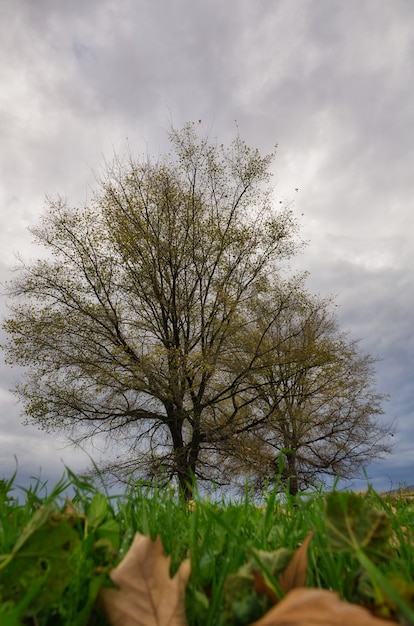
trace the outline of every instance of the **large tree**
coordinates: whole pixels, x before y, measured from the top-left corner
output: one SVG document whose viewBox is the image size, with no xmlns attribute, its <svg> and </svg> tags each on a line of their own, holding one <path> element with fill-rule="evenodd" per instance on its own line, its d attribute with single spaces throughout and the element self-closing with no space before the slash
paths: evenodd
<svg viewBox="0 0 414 626">
<path fill-rule="evenodd" d="M 254 420 L 248 414 L 244 425 L 241 419 L 235 436 L 227 436 L 222 449 L 222 458 L 218 461 L 227 473 L 234 476 L 247 475 L 253 484 L 260 487 L 266 482 L 277 482 L 294 494 L 318 483 L 323 476 L 352 478 L 371 462 L 390 452 L 389 438 L 393 426 L 380 421 L 384 396 L 376 391 L 374 365 L 375 359 L 359 350 L 358 343 L 340 330 L 332 312 L 332 302 L 308 295 L 303 288 L 291 291 L 289 299 L 277 289 L 272 297 L 259 298 L 255 305 L 258 311 L 255 331 L 251 327 L 249 340 L 245 342 L 247 354 L 257 341 L 261 341 L 261 352 L 249 374 L 251 385 L 250 393 L 254 393 Z"/>
<path fill-rule="evenodd" d="M 289 449 L 287 475 L 293 490 L 309 483 L 319 471 L 349 472 L 363 456 L 350 445 L 356 442 L 367 460 L 384 449 L 386 432 L 376 421 L 380 399 L 372 390 L 371 360 L 359 356 L 356 347 L 332 332 L 323 309 L 314 311 L 300 281 L 281 279 L 281 271 L 298 246 L 296 223 L 289 209 L 276 202 L 268 178 L 274 154 L 263 157 L 237 137 L 228 148 L 211 141 L 190 124 L 181 131 L 170 131 L 171 152 L 161 159 L 117 160 L 108 169 L 89 205 L 74 209 L 61 199 L 51 200 L 39 226 L 31 229 L 37 242 L 47 252 L 41 260 L 21 264 L 8 290 L 13 297 L 11 316 L 4 324 L 10 338 L 6 347 L 9 361 L 25 367 L 25 377 L 16 389 L 29 419 L 48 431 L 67 430 L 76 442 L 101 432 L 122 446 L 122 458 L 111 461 L 106 467 L 119 477 L 134 473 L 138 476 L 176 478 L 186 497 L 191 495 L 192 479 L 228 479 L 228 459 L 238 471 L 264 466 L 268 475 L 275 470 L 277 452 Z M 254 458 L 242 450 L 248 448 L 255 449 Z"/>
<path fill-rule="evenodd" d="M 67 428 L 79 438 L 104 432 L 116 439 L 128 440 L 133 459 L 120 468 L 151 474 L 163 472 L 169 477 L 176 477 L 186 496 L 191 495 L 191 477 L 207 477 L 208 457 L 203 452 L 219 444 L 224 427 L 229 428 L 248 399 L 243 399 L 250 384 L 248 372 L 260 354 L 260 336 L 244 369 L 230 367 L 239 350 L 240 328 L 245 336 L 250 326 L 256 326 L 256 310 L 253 303 L 279 281 L 279 267 L 297 249 L 296 224 L 291 212 L 279 204 L 274 208 L 268 170 L 274 155 L 262 156 L 237 137 L 228 148 L 211 141 L 190 124 L 181 131 L 170 132 L 172 152 L 160 160 L 116 160 L 106 173 L 91 204 L 78 208 L 69 207 L 63 199 L 51 200 L 39 226 L 32 229 L 35 239 L 48 253 L 42 260 L 21 264 L 8 292 L 13 296 L 12 313 L 4 325 L 9 334 L 8 360 L 26 368 L 24 381 L 15 387 L 28 417 L 48 431 Z"/>
</svg>

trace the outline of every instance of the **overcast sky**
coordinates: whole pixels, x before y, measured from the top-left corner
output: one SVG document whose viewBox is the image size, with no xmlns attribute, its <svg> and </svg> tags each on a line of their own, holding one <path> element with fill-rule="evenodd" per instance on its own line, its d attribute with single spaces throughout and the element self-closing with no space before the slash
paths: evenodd
<svg viewBox="0 0 414 626">
<path fill-rule="evenodd" d="M 27 227 L 35 225 L 44 209 L 45 194 L 66 196 L 72 205 L 86 202 L 105 161 L 126 150 L 127 142 L 134 154 L 164 152 L 170 121 L 177 127 L 200 118 L 209 133 L 225 143 L 234 136 L 236 119 L 241 137 L 265 154 L 277 143 L 279 152 L 273 169 L 277 196 L 293 201 L 308 246 L 295 263 L 310 272 L 308 288 L 323 295 L 335 295 L 340 326 L 361 340 L 361 349 L 383 359 L 377 366 L 379 392 L 391 395 L 385 406 L 385 420 L 397 419 L 394 454 L 366 468 L 372 484 L 379 490 L 414 482 L 414 334 L 414 0 L 47 0 L 15 0 L 0 4 L 0 281 L 10 279 L 16 251 L 29 258 L 36 254 Z M 0 475 L 9 476 L 15 469 L 14 455 L 18 457 L 20 483 L 32 474 L 53 482 L 62 475 L 64 462 L 76 471 L 88 465 L 86 453 L 65 448 L 62 436 L 56 439 L 22 423 L 21 412 L 9 390 L 19 373 L 0 363 Z M 1 296 L 1 316 L 6 314 L 5 296 Z"/>
</svg>

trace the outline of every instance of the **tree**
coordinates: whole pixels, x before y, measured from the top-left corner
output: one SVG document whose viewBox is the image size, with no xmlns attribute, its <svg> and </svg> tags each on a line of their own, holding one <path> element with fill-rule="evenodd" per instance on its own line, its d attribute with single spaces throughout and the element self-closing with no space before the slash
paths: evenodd
<svg viewBox="0 0 414 626">
<path fill-rule="evenodd" d="M 279 307 L 279 314 L 274 316 L 275 304 L 280 297 L 276 292 L 272 300 L 267 297 L 260 302 L 256 335 L 249 340 L 253 344 L 260 339 L 262 343 L 261 355 L 250 372 L 250 377 L 255 396 L 254 410 L 256 419 L 247 418 L 245 426 L 241 426 L 234 437 L 227 437 L 229 448 L 220 461 L 231 475 L 248 475 L 257 486 L 276 481 L 288 487 L 291 495 L 312 486 L 324 475 L 349 478 L 356 476 L 363 467 L 390 451 L 389 438 L 392 426 L 383 424 L 377 419 L 383 412 L 381 406 L 385 397 L 375 391 L 374 358 L 358 351 L 358 344 L 340 331 L 331 310 L 331 302 L 306 295 L 305 290 L 295 290 L 289 306 Z"/>
<path fill-rule="evenodd" d="M 181 131 L 170 131 L 172 151 L 160 160 L 117 160 L 107 170 L 90 205 L 71 208 L 63 199 L 51 200 L 39 226 L 31 229 L 38 244 L 47 251 L 46 258 L 25 264 L 22 260 L 8 291 L 13 298 L 10 317 L 4 322 L 9 338 L 6 349 L 9 362 L 25 367 L 25 379 L 15 387 L 28 419 L 48 431 L 66 430 L 79 442 L 100 432 L 122 445 L 123 457 L 109 461 L 105 469 L 118 477 L 128 476 L 176 478 L 185 497 L 191 497 L 193 478 L 228 481 L 231 469 L 245 470 L 247 460 L 258 477 L 258 462 L 267 465 L 266 476 L 275 470 L 275 453 L 285 449 L 290 485 L 307 485 L 319 471 L 350 471 L 357 457 L 349 444 L 356 441 L 367 458 L 385 449 L 386 432 L 376 423 L 380 399 L 371 389 L 371 361 L 360 359 L 355 347 L 333 332 L 322 307 L 314 311 L 299 279 L 282 279 L 283 266 L 299 245 L 295 220 L 289 208 L 273 204 L 269 170 L 274 154 L 263 157 L 237 137 L 228 148 L 211 141 L 190 124 Z M 240 462 L 248 446 L 256 451 Z"/>
<path fill-rule="evenodd" d="M 108 170 L 91 204 L 81 208 L 70 208 L 63 199 L 51 200 L 39 227 L 32 229 L 35 239 L 48 253 L 47 259 L 21 264 L 8 292 L 14 297 L 11 316 L 4 325 L 10 336 L 6 348 L 9 362 L 26 367 L 25 380 L 15 387 L 29 418 L 48 431 L 64 429 L 76 434 L 78 440 L 103 432 L 115 439 L 129 440 L 133 463 L 115 464 L 117 470 L 134 470 L 150 476 L 162 472 L 169 478 L 176 477 L 186 497 L 191 495 L 191 479 L 208 477 L 208 458 L 203 452 L 217 446 L 224 428 L 231 428 L 245 402 L 245 386 L 250 387 L 247 374 L 259 356 L 260 338 L 244 370 L 228 368 L 239 351 L 236 338 L 256 323 L 253 302 L 279 281 L 279 267 L 297 248 L 295 219 L 287 208 L 273 208 L 268 169 L 275 155 L 261 157 L 257 150 L 250 149 L 238 136 L 227 149 L 199 135 L 193 124 L 180 131 L 171 130 L 172 153 L 159 160 L 117 160 Z"/>
</svg>

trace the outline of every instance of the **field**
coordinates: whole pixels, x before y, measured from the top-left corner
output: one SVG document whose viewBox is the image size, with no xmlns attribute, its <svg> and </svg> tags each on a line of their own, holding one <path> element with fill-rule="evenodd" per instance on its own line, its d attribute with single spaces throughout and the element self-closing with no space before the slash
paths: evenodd
<svg viewBox="0 0 414 626">
<path fill-rule="evenodd" d="M 391 623 L 414 624 L 414 503 L 404 494 L 382 497 L 370 489 L 363 495 L 345 492 L 320 493 L 291 497 L 274 491 L 258 501 L 251 499 L 248 494 L 236 501 L 196 498 L 188 503 L 180 499 L 174 490 L 150 490 L 139 484 L 128 487 L 122 495 L 110 496 L 102 484 L 99 488 L 68 470 L 66 476 L 52 489 L 38 481 L 23 492 L 16 490 L 13 481 L 0 481 L 0 625 L 5 626 L 85 626 L 144 624 L 206 626 L 262 624 L 373 624 Z M 300 613 L 303 602 L 305 615 L 318 610 L 321 618 L 307 622 Z M 268 613 L 273 608 L 287 611 L 291 618 L 280 622 L 276 613 Z M 176 613 L 166 619 L 157 613 L 164 605 Z M 329 621 L 339 606 L 345 617 Z M 110 573 L 121 561 L 125 564 L 116 575 L 111 578 Z M 152 543 L 159 536 L 162 543 Z M 347 610 L 359 612 L 348 616 Z M 131 622 L 124 615 L 132 613 Z"/>
</svg>

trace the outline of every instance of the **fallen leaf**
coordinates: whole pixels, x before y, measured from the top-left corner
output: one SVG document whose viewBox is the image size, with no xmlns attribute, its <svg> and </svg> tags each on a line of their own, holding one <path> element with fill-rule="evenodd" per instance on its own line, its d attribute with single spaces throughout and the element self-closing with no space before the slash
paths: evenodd
<svg viewBox="0 0 414 626">
<path fill-rule="evenodd" d="M 10 554 L 1 556 L 0 577 L 1 601 L 2 605 L 8 602 L 17 603 L 24 601 L 26 613 L 33 615 L 58 601 L 67 588 L 76 569 L 73 558 L 73 553 L 79 545 L 80 541 L 78 533 L 72 524 L 73 520 L 71 516 L 57 512 L 51 507 L 40 507 L 30 520 L 15 544 Z M 37 589 L 36 595 L 30 594 L 33 588 Z M 31 599 L 28 604 L 25 599 L 29 594 Z M 5 622 L 0 618 L 1 624 Z"/>
<path fill-rule="evenodd" d="M 112 626 L 187 626 L 185 607 L 185 589 L 190 573 L 190 563 L 189 559 L 184 560 L 173 578 L 170 578 L 170 558 L 164 555 L 162 543 L 158 536 L 154 542 L 149 537 L 136 533 L 131 546 L 124 558 L 116 568 L 110 572 L 110 577 L 119 589 L 102 589 L 99 596 L 99 603 L 105 612 Z"/>
<path fill-rule="evenodd" d="M 255 593 L 261 595 L 265 596 L 269 599 L 272 604 L 276 604 L 280 599 L 271 587 L 267 583 L 264 576 L 261 572 L 255 571 L 253 575 L 254 577 L 254 589 Z"/>
<path fill-rule="evenodd" d="M 315 531 L 311 531 L 307 536 L 301 545 L 294 553 L 286 568 L 278 577 L 279 586 L 285 594 L 294 588 L 305 587 L 307 576 L 307 567 L 308 563 L 307 556 L 307 549 Z M 256 571 L 254 574 L 254 589 L 256 593 L 266 596 L 273 604 L 277 604 L 280 600 L 275 591 L 267 582 L 263 573 Z"/>
<path fill-rule="evenodd" d="M 292 552 L 284 547 L 271 552 L 255 549 L 250 550 L 251 556 L 248 562 L 242 565 L 237 572 L 227 576 L 224 587 L 224 614 L 223 623 L 231 625 L 236 624 L 247 624 L 263 615 L 278 598 L 277 589 L 273 588 L 272 579 L 276 582 L 279 574 L 284 571 L 292 558 Z"/>
<path fill-rule="evenodd" d="M 285 570 L 279 577 L 278 581 L 285 594 L 292 589 L 305 586 L 307 577 L 307 564 L 308 566 L 307 553 L 308 547 L 314 533 L 312 531 L 307 536 L 300 547 L 295 552 L 289 564 Z"/>
<path fill-rule="evenodd" d="M 387 549 L 390 536 L 392 531 L 390 521 L 385 512 L 379 509 L 368 499 L 359 494 L 347 492 L 332 492 L 326 496 L 326 517 L 328 533 L 328 541 L 331 548 L 337 551 L 355 551 L 359 546 L 376 559 L 380 553 Z"/>
<path fill-rule="evenodd" d="M 342 601 L 335 592 L 321 589 L 304 589 L 297 588 L 289 592 L 285 598 L 258 621 L 249 626 L 350 626 L 391 626 L 397 622 L 382 619 L 374 616 L 365 608 Z"/>
</svg>

